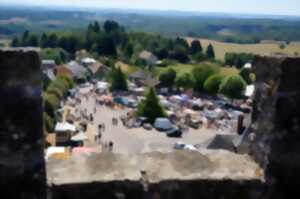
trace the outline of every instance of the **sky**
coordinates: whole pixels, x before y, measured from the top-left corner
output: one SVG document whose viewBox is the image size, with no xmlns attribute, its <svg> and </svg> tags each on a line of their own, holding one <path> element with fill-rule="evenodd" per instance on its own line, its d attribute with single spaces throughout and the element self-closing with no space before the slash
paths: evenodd
<svg viewBox="0 0 300 199">
<path fill-rule="evenodd" d="M 36 5 L 43 6 L 47 5 L 58 6 L 73 6 L 85 8 L 85 7 L 100 8 L 107 8 L 138 9 L 161 10 L 193 11 L 202 12 L 214 12 L 248 14 L 261 14 L 284 15 L 293 15 L 300 16 L 300 0 L 58 0 L 60 1 L 52 0 L 0 0 L 0 3 L 16 3 L 22 5 Z"/>
</svg>

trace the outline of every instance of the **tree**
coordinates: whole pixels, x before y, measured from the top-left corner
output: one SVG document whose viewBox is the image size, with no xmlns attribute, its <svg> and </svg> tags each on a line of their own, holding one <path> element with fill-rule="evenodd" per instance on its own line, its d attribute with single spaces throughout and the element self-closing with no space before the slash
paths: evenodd
<svg viewBox="0 0 300 199">
<path fill-rule="evenodd" d="M 52 132 L 54 129 L 54 121 L 45 111 L 43 114 L 44 123 L 45 127 L 48 132 Z"/>
<path fill-rule="evenodd" d="M 27 46 L 28 39 L 29 35 L 29 31 L 27 30 L 23 33 L 22 37 L 22 41 L 21 42 L 23 46 Z"/>
<path fill-rule="evenodd" d="M 251 69 L 249 68 L 243 68 L 239 73 L 239 74 L 244 80 L 247 84 L 251 84 L 252 83 L 251 74 Z"/>
<path fill-rule="evenodd" d="M 212 65 L 209 65 L 206 64 L 195 67 L 192 71 L 192 72 L 194 79 L 195 83 L 194 85 L 194 89 L 197 91 L 202 91 L 203 89 L 204 83 L 208 77 L 218 72 L 218 68 Z"/>
<path fill-rule="evenodd" d="M 27 45 L 32 47 L 36 47 L 40 45 L 39 44 L 38 37 L 36 35 L 32 34 L 31 34 L 28 39 Z"/>
<path fill-rule="evenodd" d="M 40 44 L 41 48 L 47 48 L 48 46 L 48 38 L 46 34 L 44 33 L 43 33 L 40 40 Z"/>
<path fill-rule="evenodd" d="M 115 31 L 119 29 L 119 24 L 117 22 L 108 20 L 109 21 L 105 21 L 104 24 L 104 29 L 106 33 L 111 33 L 109 32 Z"/>
<path fill-rule="evenodd" d="M 129 59 L 131 58 L 134 52 L 134 48 L 132 43 L 130 42 L 128 42 L 125 47 L 124 52 L 125 56 Z"/>
<path fill-rule="evenodd" d="M 120 67 L 116 68 L 116 70 L 113 66 L 110 76 L 111 80 L 111 91 L 127 91 L 128 89 L 127 80 L 126 76 L 122 71 Z"/>
<path fill-rule="evenodd" d="M 199 40 L 193 40 L 191 44 L 191 46 L 189 50 L 190 50 L 190 54 L 195 54 L 201 52 L 202 52 L 202 46 Z"/>
<path fill-rule="evenodd" d="M 49 48 L 56 48 L 58 45 L 58 38 L 56 34 L 52 33 L 49 37 L 48 40 L 48 44 Z"/>
<path fill-rule="evenodd" d="M 166 117 L 166 114 L 163 108 L 160 104 L 159 99 L 156 94 L 155 90 L 151 87 L 144 97 L 146 97 L 145 100 L 141 101 L 138 106 L 137 115 L 142 117 L 146 117 L 149 121 L 150 123 L 154 123 L 155 119 L 161 117 Z"/>
<path fill-rule="evenodd" d="M 201 53 L 203 52 L 199 52 L 197 53 L 192 55 L 192 59 L 198 62 L 204 61 L 208 59 L 206 55 L 207 54 Z"/>
<path fill-rule="evenodd" d="M 188 53 L 185 47 L 184 47 L 180 45 L 176 45 L 174 48 L 174 52 L 173 50 L 170 54 L 169 52 L 169 58 L 172 59 L 178 60 L 178 61 L 182 63 L 186 63 L 189 60 Z"/>
<path fill-rule="evenodd" d="M 43 95 L 44 100 L 45 104 L 44 108 L 47 113 L 50 117 L 54 118 L 56 114 L 55 115 L 56 110 L 59 106 L 59 98 L 54 94 L 45 92 Z"/>
<path fill-rule="evenodd" d="M 99 33 L 100 31 L 100 26 L 98 22 L 96 20 L 94 23 L 93 30 L 94 32 Z"/>
<path fill-rule="evenodd" d="M 217 94 L 219 90 L 220 85 L 222 81 L 224 78 L 224 76 L 219 74 L 214 74 L 207 78 L 207 79 L 204 83 L 204 89 L 208 92 L 212 94 Z"/>
<path fill-rule="evenodd" d="M 215 58 L 215 54 L 214 49 L 212 45 L 213 44 L 209 44 L 207 48 L 206 54 L 209 59 L 214 59 Z"/>
<path fill-rule="evenodd" d="M 176 77 L 176 71 L 173 69 L 171 68 L 169 69 L 165 72 L 160 75 L 159 78 L 160 83 L 161 87 L 165 87 L 172 88 L 174 85 Z"/>
<path fill-rule="evenodd" d="M 233 76 L 229 76 L 223 79 L 221 84 L 220 87 L 220 92 L 226 96 L 227 97 L 233 99 L 237 99 L 241 98 L 246 87 L 246 83 L 242 78 L 241 76 L 237 75 L 231 75 Z"/>
<path fill-rule="evenodd" d="M 19 39 L 17 38 L 19 37 L 14 37 L 11 43 L 11 46 L 14 47 L 19 47 L 21 44 Z"/>
<path fill-rule="evenodd" d="M 98 42 L 97 49 L 98 54 L 100 55 L 115 56 L 117 54 L 116 47 L 116 46 L 113 40 L 109 35 L 104 35 L 106 36 L 101 37 Z"/>
<path fill-rule="evenodd" d="M 190 74 L 191 73 L 184 73 L 184 74 L 179 76 L 176 81 L 176 83 L 177 87 L 186 89 L 191 88 L 193 88 L 194 84 L 194 82 Z"/>
</svg>

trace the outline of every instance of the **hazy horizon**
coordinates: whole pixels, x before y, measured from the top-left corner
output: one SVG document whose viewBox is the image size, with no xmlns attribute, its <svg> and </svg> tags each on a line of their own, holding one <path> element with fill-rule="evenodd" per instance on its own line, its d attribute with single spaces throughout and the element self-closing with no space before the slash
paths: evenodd
<svg viewBox="0 0 300 199">
<path fill-rule="evenodd" d="M 146 10 L 169 11 L 194 12 L 205 13 L 217 13 L 234 14 L 277 15 L 300 16 L 300 4 L 298 0 L 287 0 L 283 1 L 279 0 L 214 0 L 207 1 L 203 0 L 184 0 L 186 1 L 178 0 L 169 1 L 153 0 L 83 0 L 71 0 L 58 2 L 54 2 L 49 0 L 27 0 L 26 3 L 22 0 L 1 0 L 0 4 L 30 6 L 39 6 L 64 7 L 75 8 L 114 9 L 121 9 Z"/>
</svg>

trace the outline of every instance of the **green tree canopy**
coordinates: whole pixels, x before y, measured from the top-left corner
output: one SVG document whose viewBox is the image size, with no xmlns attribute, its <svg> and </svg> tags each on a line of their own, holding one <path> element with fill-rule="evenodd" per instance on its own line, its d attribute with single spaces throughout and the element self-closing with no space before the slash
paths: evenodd
<svg viewBox="0 0 300 199">
<path fill-rule="evenodd" d="M 44 123 L 45 127 L 48 132 L 52 132 L 54 129 L 54 124 L 55 126 L 54 121 L 45 111 L 43 114 Z"/>
<path fill-rule="evenodd" d="M 209 44 L 207 48 L 206 54 L 209 59 L 214 59 L 215 58 L 215 54 L 214 49 L 212 45 L 213 44 Z"/>
<path fill-rule="evenodd" d="M 59 65 L 60 64 L 65 63 L 68 59 L 68 55 L 63 49 L 59 48 L 44 48 L 46 49 L 42 49 L 41 54 L 42 59 L 50 59 L 55 60 L 55 63 Z"/>
<path fill-rule="evenodd" d="M 34 34 L 32 34 L 28 37 L 27 46 L 35 47 L 39 46 L 39 41 L 38 37 Z"/>
<path fill-rule="evenodd" d="M 106 33 L 110 33 L 110 32 L 118 30 L 120 27 L 118 23 L 117 22 L 108 20 L 109 21 L 105 21 L 104 24 L 104 29 Z"/>
<path fill-rule="evenodd" d="M 111 91 L 127 91 L 128 89 L 127 80 L 126 76 L 122 71 L 120 67 L 116 68 L 113 67 L 113 68 L 110 75 L 111 83 Z"/>
<path fill-rule="evenodd" d="M 194 89 L 197 91 L 202 91 L 203 89 L 204 83 L 208 77 L 218 72 L 218 70 L 217 66 L 205 64 L 195 67 L 192 71 L 192 72 L 194 79 L 195 83 L 194 85 Z"/>
<path fill-rule="evenodd" d="M 18 37 L 14 37 L 11 43 L 11 46 L 14 47 L 18 47 L 22 44 L 21 43 Z"/>
<path fill-rule="evenodd" d="M 252 83 L 251 74 L 251 69 L 249 68 L 243 68 L 239 73 L 239 74 L 244 80 L 247 84 L 251 84 Z"/>
<path fill-rule="evenodd" d="M 199 40 L 193 40 L 190 47 L 190 54 L 196 54 L 197 53 L 202 52 L 202 46 Z"/>
<path fill-rule="evenodd" d="M 233 76 L 229 76 L 223 79 L 222 82 L 220 86 L 220 92 L 226 96 L 227 97 L 233 99 L 237 99 L 241 98 L 246 87 L 246 83 L 242 78 L 241 76 L 237 75 L 231 75 Z"/>
<path fill-rule="evenodd" d="M 190 73 L 185 73 L 181 75 L 177 78 L 176 83 L 177 87 L 186 89 L 189 88 L 193 88 L 194 84 L 194 82 Z"/>
<path fill-rule="evenodd" d="M 159 99 L 156 94 L 155 90 L 151 87 L 147 93 L 145 94 L 146 99 L 140 102 L 138 106 L 138 108 L 137 115 L 140 116 L 145 117 L 150 121 L 148 122 L 154 123 L 155 119 L 161 117 L 166 117 L 166 115 L 165 111 L 161 105 L 160 104 Z"/>
<path fill-rule="evenodd" d="M 174 85 L 176 77 L 176 71 L 173 69 L 171 68 L 169 69 L 165 72 L 160 75 L 159 78 L 160 83 L 161 87 L 165 87 L 172 88 Z"/>
<path fill-rule="evenodd" d="M 22 37 L 22 41 L 21 42 L 23 46 L 27 46 L 28 39 L 29 35 L 30 34 L 28 30 L 27 30 L 23 33 Z"/>
<path fill-rule="evenodd" d="M 207 78 L 205 82 L 204 83 L 204 89 L 208 92 L 212 94 L 217 94 L 219 90 L 220 85 L 222 81 L 224 78 L 224 76 L 220 74 L 214 74 Z"/>
</svg>

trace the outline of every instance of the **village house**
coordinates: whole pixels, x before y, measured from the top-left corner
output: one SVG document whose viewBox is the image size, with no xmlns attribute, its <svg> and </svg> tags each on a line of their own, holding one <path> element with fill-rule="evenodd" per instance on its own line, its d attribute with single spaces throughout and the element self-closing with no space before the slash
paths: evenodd
<svg viewBox="0 0 300 199">
<path fill-rule="evenodd" d="M 139 54 L 139 59 L 144 60 L 146 61 L 147 65 L 148 65 L 152 66 L 156 64 L 158 60 L 156 56 L 152 53 L 148 51 L 145 50 L 143 51 Z"/>
<path fill-rule="evenodd" d="M 140 70 L 136 72 L 129 75 L 129 80 L 139 87 L 142 86 L 149 86 L 153 87 L 159 84 L 159 80 L 156 79 L 150 72 L 142 70 Z"/>
<path fill-rule="evenodd" d="M 56 66 L 55 61 L 53 60 L 43 60 L 41 61 L 42 77 L 44 82 L 49 81 L 54 81 L 56 77 L 55 78 L 54 70 Z"/>
<path fill-rule="evenodd" d="M 66 76 L 70 78 L 71 79 L 73 79 L 73 74 L 71 70 L 65 65 L 59 65 L 61 66 L 57 66 L 54 71 L 56 76 Z"/>
<path fill-rule="evenodd" d="M 71 71 L 73 75 L 73 79 L 78 80 L 80 80 L 85 79 L 88 74 L 88 70 L 83 66 L 79 64 L 75 61 L 72 61 L 67 64 L 66 63 L 66 68 L 67 68 Z"/>
<path fill-rule="evenodd" d="M 108 72 L 108 67 L 105 65 L 99 62 L 96 62 L 88 66 L 88 68 L 93 78 L 99 79 L 103 79 L 106 75 Z"/>
</svg>

